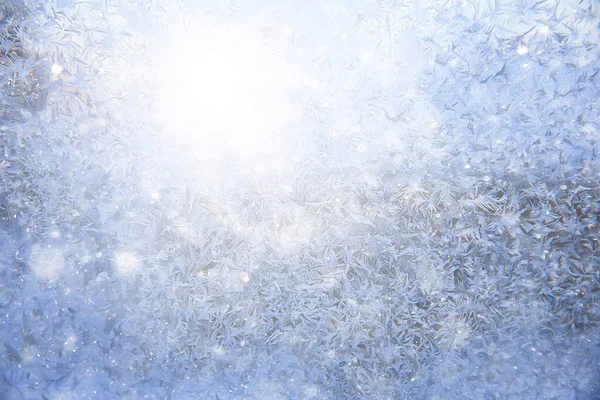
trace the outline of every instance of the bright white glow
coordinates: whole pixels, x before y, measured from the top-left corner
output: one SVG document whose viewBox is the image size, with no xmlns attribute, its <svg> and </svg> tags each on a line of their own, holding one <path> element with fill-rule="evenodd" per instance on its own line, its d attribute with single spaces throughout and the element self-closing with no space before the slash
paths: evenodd
<svg viewBox="0 0 600 400">
<path fill-rule="evenodd" d="M 249 274 L 247 272 L 243 271 L 239 273 L 239 278 L 242 283 L 248 283 L 250 279 Z"/>
<path fill-rule="evenodd" d="M 78 338 L 75 334 L 70 334 L 67 338 L 63 344 L 65 350 L 68 351 L 74 352 L 76 349 L 77 342 Z"/>
<path fill-rule="evenodd" d="M 30 260 L 30 266 L 37 279 L 40 281 L 47 281 L 52 280 L 59 276 L 64 267 L 65 259 L 62 251 L 58 249 L 45 247 L 36 245 L 32 249 Z"/>
<path fill-rule="evenodd" d="M 360 57 L 361 62 L 366 63 L 366 64 L 371 63 L 374 59 L 374 53 L 371 51 L 365 51 Z"/>
<path fill-rule="evenodd" d="M 53 75 L 57 75 L 63 72 L 63 68 L 61 65 L 57 64 L 53 64 L 51 67 L 51 71 Z"/>
<path fill-rule="evenodd" d="M 283 58 L 259 31 L 239 25 L 229 26 L 197 22 L 185 27 L 179 27 L 165 45 L 159 69 L 158 107 L 159 119 L 166 137 L 183 146 L 195 160 L 202 161 L 224 160 L 249 164 L 259 158 L 264 162 L 266 157 L 278 153 L 285 135 L 285 125 L 292 113 L 292 106 L 286 93 L 292 81 L 292 75 Z"/>
<path fill-rule="evenodd" d="M 138 268 L 140 263 L 139 259 L 135 253 L 127 251 L 122 251 L 117 253 L 115 257 L 114 262 L 117 272 L 121 275 L 125 276 L 130 275 L 135 272 Z"/>
<path fill-rule="evenodd" d="M 517 52 L 519 55 L 523 55 L 529 52 L 528 48 L 525 46 L 522 45 L 518 47 Z"/>
</svg>

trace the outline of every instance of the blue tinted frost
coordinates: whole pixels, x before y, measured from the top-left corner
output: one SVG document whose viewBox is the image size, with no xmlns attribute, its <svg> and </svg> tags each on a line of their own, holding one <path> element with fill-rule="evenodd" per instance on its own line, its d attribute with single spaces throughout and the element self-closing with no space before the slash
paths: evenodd
<svg viewBox="0 0 600 400">
<path fill-rule="evenodd" d="M 594 399 L 600 396 L 599 148 L 600 6 L 592 0 L 261 1 L 243 2 L 156 0 L 4 0 L 0 10 L 0 399 L 522 399 Z"/>
</svg>

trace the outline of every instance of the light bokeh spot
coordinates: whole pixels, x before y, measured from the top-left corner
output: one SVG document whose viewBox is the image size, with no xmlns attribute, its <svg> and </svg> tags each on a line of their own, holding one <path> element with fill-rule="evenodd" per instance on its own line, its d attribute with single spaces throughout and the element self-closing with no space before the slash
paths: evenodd
<svg viewBox="0 0 600 400">
<path fill-rule="evenodd" d="M 57 278 L 63 270 L 65 262 L 65 258 L 63 252 L 59 249 L 37 245 L 32 248 L 32 251 L 30 257 L 30 266 L 34 274 L 39 281 L 49 281 Z"/>
<path fill-rule="evenodd" d="M 140 265 L 140 260 L 136 253 L 129 251 L 119 251 L 115 256 L 114 260 L 114 264 L 118 273 L 123 276 L 128 276 L 136 272 Z"/>
</svg>

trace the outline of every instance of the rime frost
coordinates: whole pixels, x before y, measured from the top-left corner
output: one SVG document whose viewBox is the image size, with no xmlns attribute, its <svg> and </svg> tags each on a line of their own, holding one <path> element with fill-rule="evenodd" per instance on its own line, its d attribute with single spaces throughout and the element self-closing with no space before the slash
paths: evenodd
<svg viewBox="0 0 600 400">
<path fill-rule="evenodd" d="M 0 4 L 0 398 L 93 399 L 111 398 L 300 399 L 598 398 L 600 394 L 599 150 L 600 8 L 595 0 L 499 1 L 270 1 L 242 2 L 163 0 L 8 0 Z"/>
</svg>

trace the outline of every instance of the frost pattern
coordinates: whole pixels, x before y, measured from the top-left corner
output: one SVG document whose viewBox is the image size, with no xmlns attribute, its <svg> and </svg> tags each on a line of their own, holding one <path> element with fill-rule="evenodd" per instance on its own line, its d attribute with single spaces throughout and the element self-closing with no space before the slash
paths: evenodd
<svg viewBox="0 0 600 400">
<path fill-rule="evenodd" d="M 0 341 L 0 397 L 10 399 L 185 398 L 230 399 L 411 399 L 486 398 L 594 399 L 600 396 L 599 160 L 599 4 L 591 0 L 505 1 L 486 0 L 242 2 L 155 0 L 8 0 L 0 5 Z M 176 46 L 178 27 L 200 24 L 198 41 Z M 234 55 L 235 42 L 255 45 Z"/>
</svg>

